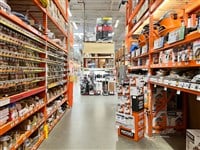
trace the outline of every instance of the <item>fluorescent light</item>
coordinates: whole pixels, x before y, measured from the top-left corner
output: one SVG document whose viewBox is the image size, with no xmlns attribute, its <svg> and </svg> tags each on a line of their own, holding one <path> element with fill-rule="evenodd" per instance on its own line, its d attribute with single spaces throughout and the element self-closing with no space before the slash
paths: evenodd
<svg viewBox="0 0 200 150">
<path fill-rule="evenodd" d="M 69 16 L 72 17 L 72 14 L 69 8 L 67 10 Z"/>
<path fill-rule="evenodd" d="M 75 22 L 73 21 L 72 23 L 75 29 L 77 30 L 78 28 Z"/>
<path fill-rule="evenodd" d="M 116 20 L 114 27 L 117 28 L 119 23 L 119 20 Z"/>
</svg>

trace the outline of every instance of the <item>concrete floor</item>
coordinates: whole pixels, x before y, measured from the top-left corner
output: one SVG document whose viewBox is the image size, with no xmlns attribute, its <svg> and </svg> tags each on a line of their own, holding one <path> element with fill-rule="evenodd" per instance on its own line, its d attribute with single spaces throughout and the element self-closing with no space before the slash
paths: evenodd
<svg viewBox="0 0 200 150">
<path fill-rule="evenodd" d="M 41 145 L 39 149 L 42 150 L 91 150 L 126 150 L 130 149 L 139 150 L 185 150 L 185 141 L 183 136 L 177 136 L 172 138 L 167 137 L 155 136 L 152 138 L 145 138 L 138 142 L 134 142 L 124 138 L 117 136 L 117 131 L 115 127 L 115 116 L 116 100 L 116 96 L 81 96 L 80 97 L 78 83 L 75 88 L 74 97 L 74 105 L 72 109 L 66 113 L 62 119 L 50 134 L 48 139 L 44 141 Z"/>
</svg>

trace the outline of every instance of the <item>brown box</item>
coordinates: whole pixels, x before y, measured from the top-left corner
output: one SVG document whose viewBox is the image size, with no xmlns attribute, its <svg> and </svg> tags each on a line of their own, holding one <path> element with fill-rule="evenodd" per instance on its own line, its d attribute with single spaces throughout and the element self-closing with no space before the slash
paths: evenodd
<svg viewBox="0 0 200 150">
<path fill-rule="evenodd" d="M 113 82 L 109 82 L 108 85 L 108 91 L 110 92 L 114 92 L 115 88 L 115 83 Z"/>
</svg>

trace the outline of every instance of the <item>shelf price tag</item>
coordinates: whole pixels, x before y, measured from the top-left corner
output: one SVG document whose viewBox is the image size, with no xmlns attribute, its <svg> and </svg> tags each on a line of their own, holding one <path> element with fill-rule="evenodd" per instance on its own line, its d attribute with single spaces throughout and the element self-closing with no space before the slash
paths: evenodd
<svg viewBox="0 0 200 150">
<path fill-rule="evenodd" d="M 197 99 L 195 100 L 200 101 L 200 95 L 197 95 Z"/>
<path fill-rule="evenodd" d="M 167 87 L 164 87 L 164 91 L 167 91 Z"/>
<path fill-rule="evenodd" d="M 200 64 L 200 60 L 196 60 L 196 64 Z"/>
<path fill-rule="evenodd" d="M 180 95 L 180 92 L 182 91 L 178 90 L 177 90 L 176 94 L 179 95 Z"/>
</svg>

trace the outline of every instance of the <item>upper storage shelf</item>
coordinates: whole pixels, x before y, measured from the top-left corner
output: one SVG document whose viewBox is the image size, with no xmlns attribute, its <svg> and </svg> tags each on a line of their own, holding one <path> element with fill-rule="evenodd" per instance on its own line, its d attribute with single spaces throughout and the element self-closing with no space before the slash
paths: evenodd
<svg viewBox="0 0 200 150">
<path fill-rule="evenodd" d="M 186 13 L 188 14 L 196 12 L 200 6 L 200 1 L 192 0 L 181 1 L 167 0 L 155 0 L 151 2 L 153 3 L 148 3 L 148 0 L 142 0 L 134 7 L 133 5 L 133 10 L 131 14 L 127 19 L 128 19 L 128 23 L 131 27 L 131 29 L 129 31 L 127 36 L 129 37 L 133 35 L 133 34 L 137 34 L 140 33 L 145 25 L 149 24 L 150 12 L 153 16 L 153 21 L 159 21 L 169 10 L 172 11 L 176 11 L 179 16 L 183 16 L 185 12 Z M 133 2 L 129 0 L 129 4 Z"/>
<path fill-rule="evenodd" d="M 55 0 L 53 1 L 49 1 L 49 6 L 48 4 L 47 8 L 43 8 L 39 0 L 32 0 L 28 1 L 24 0 L 15 0 L 11 1 L 8 1 L 8 3 L 11 7 L 12 11 L 21 13 L 22 14 L 27 17 L 30 24 L 33 25 L 33 24 L 38 26 L 35 28 L 42 28 L 39 30 L 43 31 L 45 27 L 44 20 L 47 19 L 47 23 L 48 31 L 46 31 L 48 35 L 49 32 L 54 33 L 54 37 L 55 36 L 59 38 L 64 37 L 68 37 L 67 30 L 68 32 L 68 28 L 67 15 L 61 7 L 60 3 L 59 2 Z"/>
</svg>

